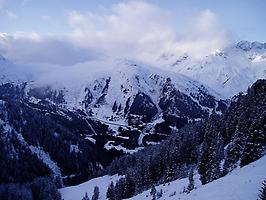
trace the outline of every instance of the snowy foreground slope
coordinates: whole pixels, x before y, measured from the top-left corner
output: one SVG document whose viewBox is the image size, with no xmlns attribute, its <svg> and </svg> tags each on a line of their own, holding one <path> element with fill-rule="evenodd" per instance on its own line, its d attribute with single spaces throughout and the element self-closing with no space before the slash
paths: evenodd
<svg viewBox="0 0 266 200">
<path fill-rule="evenodd" d="M 158 190 L 163 189 L 163 195 L 162 199 L 181 200 L 248 200 L 257 199 L 260 187 L 262 183 L 266 176 L 266 156 L 265 156 L 259 160 L 252 163 L 240 169 L 237 169 L 228 175 L 215 181 L 203 186 L 198 185 L 196 189 L 189 194 L 182 193 L 183 189 L 188 185 L 188 180 L 184 179 L 171 182 L 169 186 L 167 185 L 165 186 L 161 185 L 155 188 Z M 150 194 L 150 190 L 131 198 L 133 200 L 138 200 L 145 199 L 146 195 Z M 170 197 L 170 196 L 176 191 L 176 195 Z M 151 196 L 146 199 L 151 199 Z"/>
<path fill-rule="evenodd" d="M 112 176 L 107 176 L 109 175 L 97 178 L 96 178 L 76 186 L 72 186 L 63 188 L 59 191 L 62 195 L 62 199 L 67 200 L 81 200 L 86 192 L 90 198 L 93 194 L 94 187 L 97 186 L 99 187 L 100 195 L 100 199 L 106 199 L 106 195 L 107 189 L 109 185 L 113 180 L 114 184 L 118 179 L 119 181 L 120 176 L 116 175 Z"/>
<path fill-rule="evenodd" d="M 203 186 L 199 183 L 198 176 L 195 176 L 196 182 L 196 189 L 189 194 L 183 193 L 184 188 L 188 186 L 188 178 L 174 181 L 164 185 L 160 185 L 155 188 L 159 192 L 162 188 L 163 196 L 159 199 L 172 200 L 252 200 L 256 200 L 262 183 L 266 176 L 266 155 L 264 157 L 240 169 L 236 169 L 228 175 L 224 177 Z M 116 174 L 115 176 L 104 176 L 99 178 L 93 179 L 85 183 L 81 184 L 77 186 L 67 187 L 60 190 L 63 200 L 78 200 L 82 198 L 87 191 L 90 198 L 93 192 L 94 186 L 98 186 L 100 189 L 100 199 L 105 199 L 107 188 L 111 181 L 115 182 L 119 178 Z M 149 190 L 129 199 L 133 200 L 152 199 L 150 193 L 150 189 Z"/>
</svg>

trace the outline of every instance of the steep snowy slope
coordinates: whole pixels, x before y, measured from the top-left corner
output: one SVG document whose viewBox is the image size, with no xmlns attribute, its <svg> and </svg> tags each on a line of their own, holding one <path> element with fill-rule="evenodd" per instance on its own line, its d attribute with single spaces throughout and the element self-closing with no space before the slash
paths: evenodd
<svg viewBox="0 0 266 200">
<path fill-rule="evenodd" d="M 123 116 L 127 115 L 127 112 L 130 112 L 130 107 L 134 102 L 139 93 L 146 94 L 149 98 L 150 107 L 154 106 L 151 104 L 154 103 L 158 110 L 160 109 L 158 104 L 165 93 L 162 92 L 163 86 L 167 83 L 175 89 L 188 96 L 192 97 L 192 101 L 193 101 L 200 106 L 207 108 L 209 106 L 201 105 L 197 95 L 201 95 L 207 99 L 207 95 L 215 97 L 219 100 L 219 95 L 209 88 L 208 89 L 201 84 L 185 76 L 179 74 L 166 72 L 134 62 L 128 61 L 120 61 L 109 71 L 99 74 L 95 74 L 94 77 L 86 82 L 84 90 L 85 97 L 80 98 L 84 101 L 78 104 L 84 104 L 85 108 L 90 109 L 98 117 L 104 119 L 108 119 L 112 118 L 114 121 L 125 118 Z M 160 114 L 160 110 L 155 114 Z"/>
<path fill-rule="evenodd" d="M 225 98 L 229 98 L 238 93 L 243 91 L 259 78 L 264 78 L 266 74 L 266 44 L 255 42 L 242 41 L 234 45 L 229 46 L 225 49 L 219 50 L 205 57 L 195 59 L 186 54 L 180 57 L 173 55 L 164 55 L 158 60 L 166 69 L 186 75 L 207 85 L 219 93 Z"/>
<path fill-rule="evenodd" d="M 202 186 L 199 181 L 197 175 L 194 176 L 196 183 L 196 189 L 189 194 L 183 193 L 184 188 L 186 188 L 188 184 L 188 180 L 184 179 L 173 181 L 168 184 L 156 186 L 157 191 L 163 190 L 163 196 L 159 199 L 172 200 L 204 200 L 208 199 L 217 200 L 246 200 L 257 199 L 260 188 L 262 183 L 266 176 L 266 155 L 264 157 L 242 168 L 238 168 L 226 176 L 210 183 Z M 111 177 L 106 176 L 95 179 L 93 179 L 87 182 L 77 186 L 71 187 L 67 187 L 60 190 L 60 191 L 64 200 L 70 200 L 81 199 L 87 191 L 89 197 L 92 196 L 93 187 L 98 186 L 100 189 L 100 200 L 107 199 L 105 195 L 106 195 L 107 187 L 111 182 L 116 180 L 119 178 L 116 176 Z M 152 199 L 150 193 L 150 189 L 130 199 L 135 200 Z"/>
</svg>

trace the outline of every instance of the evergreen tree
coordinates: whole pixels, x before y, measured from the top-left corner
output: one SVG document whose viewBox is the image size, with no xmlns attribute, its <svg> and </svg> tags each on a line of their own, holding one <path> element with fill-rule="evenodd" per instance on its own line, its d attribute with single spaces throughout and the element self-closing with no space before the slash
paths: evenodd
<svg viewBox="0 0 266 200">
<path fill-rule="evenodd" d="M 262 184 L 262 187 L 260 191 L 259 198 L 259 200 L 266 200 L 266 178 Z"/>
<path fill-rule="evenodd" d="M 111 183 L 108 187 L 106 197 L 110 200 L 115 200 L 115 188 L 113 182 L 111 182 Z"/>
<path fill-rule="evenodd" d="M 151 189 L 150 194 L 152 196 L 152 200 L 156 200 L 156 189 L 154 185 L 153 185 Z"/>
<path fill-rule="evenodd" d="M 84 198 L 83 196 L 82 200 L 90 200 L 90 197 L 89 199 L 88 195 L 86 191 Z"/>
<path fill-rule="evenodd" d="M 162 189 L 158 192 L 157 193 L 157 199 L 160 199 L 163 195 L 163 190 Z"/>
<path fill-rule="evenodd" d="M 241 164 L 240 162 L 241 167 L 246 165 L 256 160 L 261 157 L 263 152 L 265 152 L 266 148 L 266 125 L 265 127 L 266 121 L 266 112 L 264 112 L 262 116 L 258 119 L 260 120 L 254 120 L 254 121 L 249 129 L 249 132 L 244 150 L 243 149 L 243 154 L 241 158 Z"/>
<path fill-rule="evenodd" d="M 120 113 L 122 109 L 122 105 L 120 103 L 117 109 L 117 112 Z"/>
<path fill-rule="evenodd" d="M 55 185 L 51 180 L 50 178 L 36 178 L 30 185 L 30 187 L 32 191 L 33 197 L 33 199 L 44 200 L 61 200 L 61 195 L 58 191 Z"/>
<path fill-rule="evenodd" d="M 175 169 L 174 164 L 169 164 L 167 167 L 166 173 L 166 177 L 165 181 L 168 182 L 172 181 L 175 177 L 175 173 L 176 167 Z"/>
<path fill-rule="evenodd" d="M 136 188 L 135 187 L 135 183 L 132 177 L 132 176 L 127 174 L 125 178 L 125 185 L 124 194 L 124 198 L 128 198 L 132 197 L 135 193 Z"/>
<path fill-rule="evenodd" d="M 219 164 L 219 160 L 217 158 L 215 154 L 215 149 L 212 147 L 210 147 L 208 151 L 206 151 L 203 153 L 201 162 L 199 167 L 200 179 L 203 185 L 210 182 L 218 178 L 219 178 L 220 174 Z"/>
<path fill-rule="evenodd" d="M 116 101 L 115 101 L 112 108 L 113 112 L 116 112 L 118 107 L 117 108 L 117 104 Z"/>
<path fill-rule="evenodd" d="M 199 171 L 200 177 L 202 184 L 205 184 L 210 182 L 220 177 L 221 175 L 220 163 L 223 156 L 224 151 L 223 142 L 221 135 L 221 132 L 219 124 L 219 118 L 216 114 L 212 114 L 206 128 L 205 135 L 205 140 L 203 143 L 203 149 L 201 161 L 199 165 Z"/>
<path fill-rule="evenodd" d="M 189 184 L 187 188 L 187 193 L 190 193 L 195 187 L 195 185 L 193 175 L 193 170 L 190 170 L 189 177 L 188 176 L 189 182 Z"/>
<path fill-rule="evenodd" d="M 125 178 L 122 178 L 118 180 L 115 186 L 115 198 L 116 200 L 120 200 L 123 199 L 124 195 L 125 183 Z"/>
<path fill-rule="evenodd" d="M 179 144 L 174 142 L 174 141 L 173 137 L 169 142 L 170 143 L 168 148 L 167 151 L 166 157 L 164 158 L 167 163 L 166 176 L 165 181 L 168 182 L 172 181 L 175 177 L 176 173 L 175 174 L 176 168 L 176 167 L 175 163 L 178 162 L 179 148 Z"/>
<path fill-rule="evenodd" d="M 241 129 L 243 128 L 239 128 L 245 126 L 243 123 L 237 125 L 235 133 L 232 139 L 232 142 L 229 144 L 227 149 L 226 150 L 226 155 L 224 166 L 223 173 L 226 174 L 230 171 L 234 169 L 238 165 L 238 161 L 240 158 L 244 148 L 245 138 L 246 137 L 245 134 L 244 130 Z"/>
<path fill-rule="evenodd" d="M 99 198 L 99 193 L 100 195 L 99 191 L 99 187 L 97 186 L 95 186 L 94 188 L 93 197 L 92 195 L 92 200 L 98 200 Z"/>
</svg>

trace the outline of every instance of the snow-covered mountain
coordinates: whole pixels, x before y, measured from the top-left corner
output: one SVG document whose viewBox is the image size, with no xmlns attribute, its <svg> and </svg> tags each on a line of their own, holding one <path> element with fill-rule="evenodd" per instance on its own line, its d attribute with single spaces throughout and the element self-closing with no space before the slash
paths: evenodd
<svg viewBox="0 0 266 200">
<path fill-rule="evenodd" d="M 83 66 L 77 66 L 76 68 L 66 69 L 61 68 L 54 71 L 48 71 L 36 76 L 33 72 L 30 76 L 28 70 L 23 74 L 20 70 L 21 76 L 11 76 L 7 73 L 6 77 L 10 77 L 10 79 L 2 79 L 7 83 L 11 82 L 15 85 L 24 85 L 23 93 L 30 103 L 39 104 L 51 104 L 69 110 L 82 110 L 91 119 L 100 121 L 108 125 L 116 135 L 120 126 L 124 127 L 143 126 L 147 133 L 152 134 L 169 134 L 170 126 L 179 128 L 191 121 L 195 120 L 199 120 L 207 116 L 210 111 L 215 110 L 218 112 L 225 110 L 226 104 L 215 91 L 192 79 L 177 73 L 166 71 L 151 67 L 141 63 L 125 60 L 116 60 L 101 63 L 101 65 L 107 65 L 100 70 L 92 70 Z M 1 67 L 10 71 L 16 71 L 19 67 L 8 61 Z M 138 145 L 143 146 L 143 134 L 138 139 Z M 164 139 L 164 135 L 156 136 Z"/>
<path fill-rule="evenodd" d="M 229 46 L 224 49 L 218 49 L 213 53 L 202 58 L 192 58 L 190 55 L 176 56 L 172 54 L 164 54 L 157 60 L 165 69 L 183 74 L 196 80 L 201 82 L 210 87 L 225 98 L 229 98 L 238 93 L 242 92 L 256 80 L 260 78 L 265 78 L 266 74 L 266 43 L 242 41 Z"/>
<path fill-rule="evenodd" d="M 188 54 L 181 55 L 169 54 L 165 53 L 158 59 L 155 58 L 154 67 L 133 61 L 123 60 L 115 61 L 110 59 L 86 63 L 82 65 L 78 65 L 73 67 L 63 67 L 49 66 L 48 69 L 40 70 L 40 74 L 36 75 L 38 70 L 34 69 L 27 70 L 25 66 L 22 67 L 14 65 L 13 63 L 2 56 L 0 58 L 1 75 L 2 75 L 1 81 L 8 80 L 21 80 L 26 79 L 37 82 L 41 84 L 50 83 L 53 87 L 57 86 L 65 88 L 69 91 L 72 91 L 72 96 L 78 96 L 78 92 L 86 85 L 98 78 L 103 78 L 104 74 L 111 77 L 113 75 L 117 81 L 122 83 L 126 77 L 119 76 L 120 71 L 128 76 L 140 75 L 146 75 L 149 69 L 148 76 L 152 74 L 159 74 L 163 73 L 164 77 L 169 76 L 177 76 L 173 79 L 178 80 L 181 74 L 194 80 L 215 91 L 219 98 L 230 98 L 239 92 L 243 92 L 249 86 L 259 78 L 265 78 L 266 72 L 266 43 L 252 42 L 246 41 L 242 41 L 231 45 L 223 49 L 218 49 L 214 52 L 206 56 L 197 58 L 193 57 Z M 75 106 L 80 103 L 78 97 L 71 97 L 68 102 Z M 161 70 L 156 70 L 155 67 L 163 69 Z M 182 84 L 183 78 L 178 84 Z"/>
<path fill-rule="evenodd" d="M 221 98 L 230 98 L 239 92 L 242 92 L 255 81 L 260 78 L 265 78 L 266 72 L 266 43 L 252 42 L 246 41 L 242 41 L 231 45 L 223 49 L 218 49 L 214 52 L 204 57 L 195 58 L 187 54 L 181 55 L 169 54 L 165 53 L 158 59 L 155 58 L 154 67 L 147 66 L 143 67 L 146 64 L 140 63 L 134 69 L 133 65 L 137 65 L 137 62 L 124 60 L 117 61 L 111 60 L 107 60 L 87 63 L 81 66 L 70 67 L 61 68 L 55 67 L 51 70 L 43 70 L 41 75 L 34 76 L 36 70 L 30 75 L 29 71 L 23 72 L 23 67 L 17 67 L 1 55 L 0 58 L 1 76 L 2 75 L 1 81 L 5 80 L 22 80 L 30 77 L 35 81 L 43 83 L 51 82 L 52 86 L 60 86 L 65 88 L 69 91 L 74 89 L 76 93 L 71 95 L 77 96 L 83 86 L 90 82 L 94 81 L 96 77 L 103 78 L 103 73 L 107 76 L 115 76 L 116 81 L 123 83 L 125 77 L 118 76 L 120 71 L 128 76 L 140 75 L 147 75 L 147 69 L 149 69 L 148 76 L 152 74 L 160 74 L 159 70 L 156 71 L 155 67 L 161 68 L 165 71 L 163 76 L 176 76 L 175 80 L 178 80 L 181 74 L 194 80 L 213 90 Z M 78 97 L 69 97 L 73 98 L 67 102 L 75 106 L 80 103 Z M 74 81 L 69 81 L 70 78 Z"/>
</svg>

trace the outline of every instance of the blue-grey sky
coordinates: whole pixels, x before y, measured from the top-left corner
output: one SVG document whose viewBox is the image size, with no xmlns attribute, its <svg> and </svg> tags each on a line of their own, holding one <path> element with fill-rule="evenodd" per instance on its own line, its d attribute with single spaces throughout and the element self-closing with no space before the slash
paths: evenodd
<svg viewBox="0 0 266 200">
<path fill-rule="evenodd" d="M 67 12 L 75 10 L 76 11 L 84 12 L 89 11 L 103 14 L 109 12 L 111 7 L 115 4 L 126 1 L 112 0 L 0 0 L 1 9 L 0 22 L 0 32 L 12 33 L 18 31 L 32 31 L 42 33 L 62 34 L 68 30 L 66 19 Z M 172 12 L 179 13 L 185 12 L 189 14 L 202 10 L 210 10 L 217 15 L 221 23 L 235 35 L 236 39 L 266 41 L 266 1 L 264 0 L 183 0 L 147 0 L 146 2 L 159 6 L 161 8 Z"/>
<path fill-rule="evenodd" d="M 266 0 L 122 0 L 21 0 L 0 0 L 0 53 L 16 62 L 34 62 L 65 65 L 72 65 L 101 57 L 124 58 L 135 59 L 149 62 L 165 54 L 180 56 L 186 53 L 192 56 L 199 57 L 204 56 L 233 43 L 242 40 L 266 42 Z"/>
</svg>

